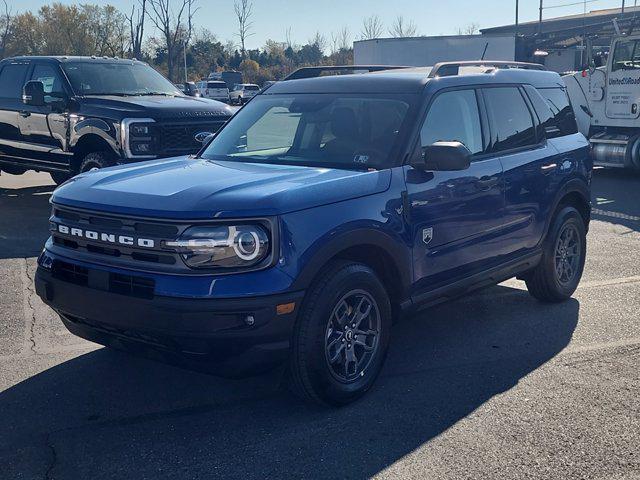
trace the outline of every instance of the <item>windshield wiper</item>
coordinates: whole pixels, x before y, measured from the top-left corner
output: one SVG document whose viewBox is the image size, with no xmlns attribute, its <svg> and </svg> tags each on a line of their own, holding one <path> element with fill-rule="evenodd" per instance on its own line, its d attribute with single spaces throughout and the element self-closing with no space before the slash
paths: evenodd
<svg viewBox="0 0 640 480">
<path fill-rule="evenodd" d="M 164 92 L 137 92 L 130 95 L 135 96 L 168 96 L 173 97 L 177 95 L 173 94 Z"/>
</svg>

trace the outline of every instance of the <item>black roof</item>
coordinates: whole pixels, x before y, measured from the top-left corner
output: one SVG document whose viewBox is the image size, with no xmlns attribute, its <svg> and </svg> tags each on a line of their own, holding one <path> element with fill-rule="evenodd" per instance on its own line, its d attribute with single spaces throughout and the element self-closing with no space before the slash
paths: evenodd
<svg viewBox="0 0 640 480">
<path fill-rule="evenodd" d="M 111 57 L 85 56 L 17 56 L 4 59 L 3 61 L 35 61 L 33 60 L 64 63 L 67 62 L 85 62 L 108 63 L 145 63 L 135 59 L 131 59 Z"/>
<path fill-rule="evenodd" d="M 368 93 L 372 94 L 389 93 L 400 93 L 409 94 L 422 92 L 427 84 L 435 82 L 443 88 L 466 85 L 514 84 L 530 84 L 539 88 L 558 86 L 564 86 L 562 79 L 557 73 L 549 71 L 528 70 L 520 69 L 500 69 L 485 73 L 472 73 L 430 78 L 431 67 L 410 68 L 369 73 L 329 76 L 279 82 L 271 86 L 264 94 L 327 93 Z"/>
</svg>

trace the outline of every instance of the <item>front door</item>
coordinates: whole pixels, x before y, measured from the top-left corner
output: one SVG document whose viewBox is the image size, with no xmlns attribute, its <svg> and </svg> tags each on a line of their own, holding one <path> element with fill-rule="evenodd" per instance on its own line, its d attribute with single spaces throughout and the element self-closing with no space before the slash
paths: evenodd
<svg viewBox="0 0 640 480">
<path fill-rule="evenodd" d="M 45 106 L 35 106 L 23 104 L 19 112 L 18 120 L 22 143 L 22 151 L 21 156 L 38 163 L 55 168 L 59 167 L 68 168 L 71 155 L 65 152 L 67 139 L 67 116 L 65 112 L 68 95 L 57 66 L 53 64 L 36 64 L 30 77 L 31 81 L 38 81 L 43 83 L 45 95 Z"/>
<path fill-rule="evenodd" d="M 472 272 L 488 268 L 498 261 L 494 244 L 504 222 L 504 201 L 502 164 L 498 158 L 485 158 L 486 141 L 483 134 L 486 129 L 481 120 L 478 95 L 475 89 L 447 91 L 438 95 L 431 104 L 421 129 L 420 138 L 421 146 L 427 146 L 439 141 L 461 141 L 473 154 L 471 168 L 461 171 L 425 171 L 411 167 L 405 167 L 408 207 L 408 218 L 413 237 L 414 281 L 417 292 L 429 290 L 462 278 Z"/>
</svg>

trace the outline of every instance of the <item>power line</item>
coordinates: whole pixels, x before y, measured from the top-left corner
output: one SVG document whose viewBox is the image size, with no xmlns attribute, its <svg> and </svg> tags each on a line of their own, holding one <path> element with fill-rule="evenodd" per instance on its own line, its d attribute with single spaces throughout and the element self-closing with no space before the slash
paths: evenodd
<svg viewBox="0 0 640 480">
<path fill-rule="evenodd" d="M 592 3 L 601 1 L 603 0 L 582 0 L 584 1 L 570 3 L 560 4 L 542 7 L 545 9 L 543 10 L 551 9 L 568 7 L 572 6 L 583 5 L 587 3 Z"/>
</svg>

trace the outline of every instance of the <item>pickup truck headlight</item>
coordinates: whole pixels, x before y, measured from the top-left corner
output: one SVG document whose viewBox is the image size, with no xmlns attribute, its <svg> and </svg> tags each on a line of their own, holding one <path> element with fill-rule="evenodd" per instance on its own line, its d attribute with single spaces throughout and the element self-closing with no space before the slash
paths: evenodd
<svg viewBox="0 0 640 480">
<path fill-rule="evenodd" d="M 122 125 L 122 130 L 123 146 L 128 157 L 143 156 L 153 156 L 155 153 L 155 143 L 156 145 L 154 119 L 124 119 Z"/>
<path fill-rule="evenodd" d="M 187 229 L 176 241 L 165 241 L 163 246 L 174 249 L 180 254 L 187 265 L 192 268 L 207 268 L 238 269 L 256 266 L 265 260 L 269 254 L 270 248 L 269 236 L 264 227 L 260 225 L 239 224 L 231 225 L 193 227 Z"/>
</svg>

